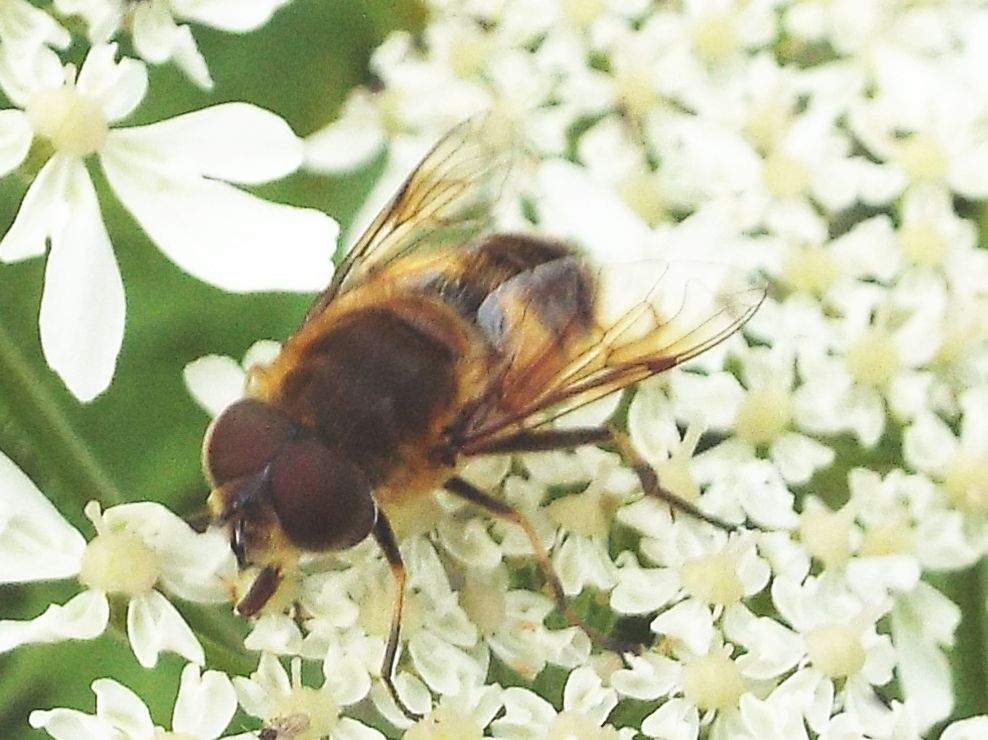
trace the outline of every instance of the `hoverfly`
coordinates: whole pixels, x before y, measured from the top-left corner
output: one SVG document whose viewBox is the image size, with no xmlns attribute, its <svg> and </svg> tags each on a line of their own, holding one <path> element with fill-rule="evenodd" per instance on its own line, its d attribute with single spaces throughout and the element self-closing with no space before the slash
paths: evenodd
<svg viewBox="0 0 988 740">
<path fill-rule="evenodd" d="M 523 528 L 562 613 L 604 644 L 608 642 L 571 610 L 544 548 L 528 521 L 510 504 L 483 491 L 458 474 L 465 462 L 474 456 L 567 448 L 585 444 L 615 443 L 638 474 L 645 491 L 707 520 L 703 513 L 667 493 L 620 433 L 610 427 L 556 429 L 549 423 L 561 414 L 687 361 L 731 335 L 751 317 L 765 292 L 750 282 L 731 284 L 731 270 L 658 261 L 606 266 L 594 265 L 566 243 L 536 235 L 489 232 L 493 209 L 513 159 L 511 148 L 500 145 L 490 116 L 484 115 L 460 123 L 434 146 L 347 254 L 331 282 L 270 366 L 253 370 L 248 397 L 232 404 L 213 422 L 204 439 L 203 464 L 213 489 L 208 502 L 216 521 L 229 529 L 232 548 L 242 568 L 253 565 L 259 572 L 237 607 L 244 616 L 258 613 L 304 554 L 344 550 L 373 535 L 388 561 L 397 586 L 381 677 L 394 699 L 410 717 L 394 686 L 393 677 L 405 591 L 405 571 L 388 510 L 441 488 Z"/>
</svg>

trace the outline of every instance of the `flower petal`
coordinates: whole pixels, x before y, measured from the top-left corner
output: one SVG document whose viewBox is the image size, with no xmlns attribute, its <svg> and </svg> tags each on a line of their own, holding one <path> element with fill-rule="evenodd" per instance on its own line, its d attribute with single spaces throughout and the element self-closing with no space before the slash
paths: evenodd
<svg viewBox="0 0 988 740">
<path fill-rule="evenodd" d="M 230 600 L 227 588 L 218 573 L 234 570 L 235 566 L 227 538 L 216 529 L 201 534 L 194 531 L 189 524 L 158 502 L 135 502 L 112 507 L 105 512 L 104 519 L 107 525 L 115 531 L 126 529 L 137 534 L 159 557 L 160 583 L 163 589 L 191 601 L 216 603 Z"/>
<path fill-rule="evenodd" d="M 116 43 L 95 45 L 90 50 L 80 70 L 77 82 L 78 91 L 95 102 L 101 109 L 108 122 L 113 123 L 129 115 L 141 102 L 147 90 L 148 82 L 146 66 L 139 60 L 127 58 L 116 60 L 117 47 Z"/>
<path fill-rule="evenodd" d="M 178 29 L 178 33 L 175 46 L 172 52 L 172 61 L 197 85 L 204 90 L 212 90 L 214 85 L 206 62 L 196 43 L 190 27 L 182 24 Z"/>
<path fill-rule="evenodd" d="M 114 147 L 125 150 L 130 157 L 138 156 L 151 167 L 175 174 L 200 175 L 242 184 L 255 184 L 270 181 L 294 172 L 302 164 L 303 144 L 283 119 L 271 112 L 247 103 L 234 102 L 212 106 L 148 125 L 117 130 L 112 133 Z"/>
<path fill-rule="evenodd" d="M 210 0 L 206 2 L 202 0 L 171 0 L 171 4 L 177 16 L 216 28 L 234 32 L 242 32 L 254 30 L 265 24 L 277 9 L 285 4 L 288 0 Z"/>
<path fill-rule="evenodd" d="M 48 237 L 62 229 L 71 209 L 66 197 L 74 161 L 66 157 L 55 155 L 44 165 L 25 195 L 12 225 L 0 242 L 0 260 L 12 262 L 44 254 Z"/>
<path fill-rule="evenodd" d="M 332 736 L 333 740 L 384 740 L 385 736 L 378 731 L 354 719 L 347 717 L 341 717 L 338 725 L 334 728 Z"/>
<path fill-rule="evenodd" d="M 70 639 L 92 639 L 103 633 L 109 620 L 109 606 L 105 595 L 102 591 L 87 590 L 74 597 L 64 605 L 51 604 L 42 615 L 32 620 L 0 620 L 0 652 L 4 652 L 26 644 L 52 643 Z"/>
<path fill-rule="evenodd" d="M 62 516 L 27 476 L 7 457 L 0 453 L 0 490 L 4 502 L 0 515 L 0 583 L 24 582 L 68 577 L 78 573 L 82 554 L 86 546 L 85 539 Z"/>
<path fill-rule="evenodd" d="M 187 364 L 183 371 L 183 377 L 187 388 L 197 403 L 212 417 L 216 416 L 231 403 L 243 396 L 245 388 L 246 376 L 242 367 L 230 357 L 217 355 L 207 355 Z"/>
<path fill-rule="evenodd" d="M 159 652 L 165 650 L 170 650 L 181 655 L 190 661 L 201 665 L 204 660 L 203 650 L 191 629 L 173 605 L 162 595 L 155 590 L 145 596 L 135 598 L 130 601 L 127 613 L 127 632 L 135 655 L 142 666 L 150 668 L 156 665 Z"/>
<path fill-rule="evenodd" d="M 96 715 L 108 721 L 118 730 L 123 732 L 125 737 L 139 738 L 150 737 L 154 734 L 154 728 L 149 711 L 137 694 L 113 679 L 102 678 L 94 681 L 91 687 L 96 695 Z"/>
<path fill-rule="evenodd" d="M 221 672 L 210 670 L 200 676 L 199 667 L 193 664 L 189 664 L 183 669 L 180 687 L 173 714 L 172 727 L 173 732 L 199 738 L 216 738 L 225 730 L 237 708 L 237 696 L 229 678 Z"/>
<path fill-rule="evenodd" d="M 167 256 L 192 275 L 223 289 L 231 291 L 273 290 L 314 291 L 326 286 L 333 271 L 332 257 L 338 233 L 337 223 L 321 212 L 266 202 L 225 183 L 187 176 L 180 177 L 148 172 L 119 151 L 111 152 L 108 146 L 102 161 L 111 184 L 123 203 Z"/>
<path fill-rule="evenodd" d="M 386 142 L 386 133 L 376 106 L 366 96 L 353 96 L 347 102 L 343 116 L 329 125 L 309 136 L 305 142 L 306 168 L 319 172 L 333 173 L 350 171 L 367 164 L 382 151 Z"/>
<path fill-rule="evenodd" d="M 57 740 L 103 740 L 117 736 L 115 728 L 103 719 L 73 709 L 57 708 L 50 710 L 34 710 L 29 717 L 29 721 L 32 727 L 45 730 L 51 737 Z"/>
<path fill-rule="evenodd" d="M 42 346 L 47 362 L 76 397 L 85 402 L 91 400 L 109 386 L 123 339 L 125 308 L 123 284 L 100 211 L 94 188 L 82 163 L 75 160 L 70 168 L 67 182 L 70 207 L 64 227 L 52 235 L 52 246 L 47 265 L 39 322 Z"/>
<path fill-rule="evenodd" d="M 27 117 L 22 111 L 12 109 L 0 111 L 0 176 L 5 175 L 21 164 L 28 152 L 33 138 L 33 133 Z"/>
</svg>

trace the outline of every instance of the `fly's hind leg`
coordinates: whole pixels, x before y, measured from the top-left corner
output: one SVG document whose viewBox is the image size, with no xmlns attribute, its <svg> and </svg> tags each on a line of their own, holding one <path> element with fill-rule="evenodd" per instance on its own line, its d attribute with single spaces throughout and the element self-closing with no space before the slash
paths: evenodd
<svg viewBox="0 0 988 740">
<path fill-rule="evenodd" d="M 645 494 L 666 503 L 674 509 L 726 531 L 736 531 L 737 526 L 706 513 L 693 504 L 665 488 L 654 470 L 636 451 L 627 435 L 612 425 L 606 426 L 563 429 L 525 430 L 510 436 L 470 450 L 470 454 L 513 453 L 559 450 L 587 444 L 612 444 L 637 476 Z"/>
<path fill-rule="evenodd" d="M 560 581 L 553 568 L 547 551 L 538 537 L 531 523 L 514 507 L 506 502 L 491 496 L 459 476 L 453 476 L 444 485 L 445 489 L 471 503 L 502 519 L 513 523 L 522 528 L 528 539 L 532 548 L 538 565 L 552 593 L 560 611 L 571 624 L 580 628 L 597 644 L 609 650 L 617 652 L 640 652 L 640 646 L 615 639 L 601 632 L 584 621 L 571 606 Z"/>
<path fill-rule="evenodd" d="M 372 531 L 388 562 L 395 581 L 396 588 L 390 632 L 381 668 L 381 678 L 391 697 L 402 712 L 410 719 L 414 721 L 421 719 L 420 715 L 409 709 L 399 695 L 394 680 L 394 673 L 400 638 L 400 627 L 404 606 L 406 587 L 406 571 L 394 532 L 383 511 L 378 510 L 376 520 Z"/>
</svg>

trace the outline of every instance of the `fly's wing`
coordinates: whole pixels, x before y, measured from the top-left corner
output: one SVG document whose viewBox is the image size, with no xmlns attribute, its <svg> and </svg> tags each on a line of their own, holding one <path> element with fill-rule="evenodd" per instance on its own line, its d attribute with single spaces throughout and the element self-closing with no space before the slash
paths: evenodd
<svg viewBox="0 0 988 740">
<path fill-rule="evenodd" d="M 346 255 L 329 286 L 317 299 L 306 315 L 306 322 L 323 311 L 336 296 L 351 289 L 400 258 L 463 243 L 490 226 L 494 207 L 511 168 L 515 153 L 513 133 L 506 121 L 490 114 L 481 114 L 465 121 L 448 132 L 422 160 Z"/>
<path fill-rule="evenodd" d="M 539 426 L 573 409 L 687 361 L 727 338 L 751 317 L 765 296 L 764 288 L 726 266 L 704 263 L 650 261 L 592 267 L 578 257 L 556 260 L 516 276 L 490 295 L 478 311 L 478 322 L 500 358 L 500 369 L 483 394 L 466 410 L 457 434 L 458 448 L 465 454 L 480 454 L 489 445 L 521 429 Z"/>
</svg>

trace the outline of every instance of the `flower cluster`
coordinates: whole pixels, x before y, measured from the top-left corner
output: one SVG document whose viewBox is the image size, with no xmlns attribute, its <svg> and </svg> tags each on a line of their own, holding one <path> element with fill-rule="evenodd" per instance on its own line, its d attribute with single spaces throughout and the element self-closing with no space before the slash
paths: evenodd
<svg viewBox="0 0 988 740">
<path fill-rule="evenodd" d="M 339 175 L 384 159 L 384 171 L 357 224 L 367 221 L 421 153 L 451 126 L 484 109 L 511 119 L 527 155 L 501 225 L 532 228 L 574 241 L 602 261 L 665 258 L 713 262 L 761 273 L 769 295 L 744 329 L 688 365 L 644 382 L 616 416 L 668 491 L 737 528 L 723 531 L 647 497 L 619 455 L 596 447 L 472 461 L 462 475 L 522 511 L 547 550 L 564 591 L 588 623 L 646 633 L 641 654 L 608 652 L 559 617 L 531 567 L 531 543 L 520 530 L 439 493 L 394 522 L 409 575 L 396 689 L 419 721 L 403 714 L 379 680 L 395 592 L 391 571 L 374 542 L 304 563 L 288 604 L 276 599 L 254 619 L 243 646 L 262 655 L 249 678 L 206 669 L 198 638 L 169 600 L 224 602 L 243 589 L 227 545 L 213 530 L 199 535 L 156 503 L 85 508 L 96 534 L 88 543 L 11 463 L 0 457 L 0 485 L 14 500 L 0 512 L 0 583 L 76 577 L 82 593 L 31 621 L 0 620 L 0 652 L 30 643 L 92 638 L 106 630 L 111 608 L 125 609 L 128 638 L 138 661 L 148 667 L 166 649 L 187 658 L 172 721 L 173 732 L 219 738 L 239 706 L 266 738 L 386 738 L 738 738 L 976 738 L 988 735 L 988 717 L 949 722 L 956 699 L 947 657 L 962 613 L 924 575 L 968 568 L 988 554 L 988 267 L 983 218 L 988 196 L 988 99 L 984 75 L 988 9 L 974 0 L 853 2 L 814 0 L 546 0 L 429 0 L 430 21 L 420 36 L 395 31 L 371 57 L 379 86 L 354 90 L 337 120 L 302 143 L 275 115 L 244 104 L 225 104 L 146 126 L 116 128 L 144 96 L 144 62 L 119 57 L 111 39 L 126 26 L 145 62 L 173 61 L 203 87 L 210 79 L 184 19 L 239 31 L 260 26 L 282 2 L 178 2 L 54 2 L 58 12 L 81 15 L 94 45 L 79 73 L 55 58 L 68 36 L 49 16 L 9 2 L 33 22 L 31 50 L 0 43 L 0 85 L 21 109 L 3 112 L 11 133 L 0 141 L 0 171 L 26 166 L 40 141 L 47 157 L 0 248 L 4 261 L 50 252 L 41 315 L 41 337 L 49 363 L 81 399 L 107 386 L 123 333 L 123 289 L 87 167 L 97 160 L 113 192 L 166 254 L 189 273 L 230 290 L 314 289 L 328 279 L 336 225 L 323 214 L 266 203 L 227 183 L 257 184 L 300 168 Z M 31 713 L 30 722 L 55 737 L 154 737 L 158 732 L 140 698 L 114 680 L 95 680 L 96 714 L 61 708 Z M 191 396 L 212 416 L 244 392 L 249 367 L 269 361 L 279 348 L 264 342 L 243 359 L 207 356 L 185 368 Z M 615 416 L 614 398 L 576 412 L 585 423 Z M 275 268 L 265 248 L 275 230 L 297 234 L 278 255 Z"/>
<path fill-rule="evenodd" d="M 89 401 L 109 387 L 123 339 L 125 319 L 124 287 L 89 169 L 97 161 L 117 198 L 166 255 L 189 274 L 227 290 L 317 290 L 329 280 L 338 228 L 330 217 L 317 211 L 266 202 L 234 186 L 264 183 L 294 172 L 303 162 L 303 143 L 276 114 L 246 103 L 224 103 L 144 126 L 118 126 L 142 103 L 149 83 L 144 61 L 119 56 L 117 44 L 109 39 L 123 32 L 122 21 L 133 30 L 133 43 L 147 61 L 174 59 L 199 82 L 208 83 L 208 74 L 187 26 L 176 26 L 174 17 L 188 17 L 224 28 L 245 30 L 261 24 L 281 2 L 253 3 L 247 13 L 225 2 L 135 2 L 124 0 L 55 3 L 60 13 L 83 16 L 95 42 L 80 68 L 62 63 L 55 49 L 68 43 L 68 34 L 49 16 L 21 0 L 11 0 L 0 13 L 10 13 L 8 22 L 26 25 L 14 43 L 0 42 L 0 89 L 16 107 L 2 111 L 3 135 L 0 145 L 0 177 L 18 170 L 32 182 L 10 228 L 0 240 L 0 260 L 7 263 L 38 256 L 49 250 L 39 321 L 42 348 L 47 362 L 79 400 Z"/>
</svg>

